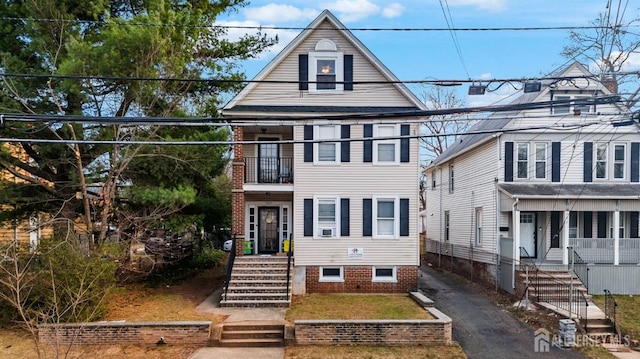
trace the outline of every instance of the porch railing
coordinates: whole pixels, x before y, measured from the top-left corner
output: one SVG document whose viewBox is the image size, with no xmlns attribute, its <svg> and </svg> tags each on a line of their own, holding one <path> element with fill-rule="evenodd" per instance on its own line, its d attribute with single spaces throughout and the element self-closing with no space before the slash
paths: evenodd
<svg viewBox="0 0 640 359">
<path fill-rule="evenodd" d="M 237 247 L 235 235 L 233 238 L 231 250 L 229 256 L 227 263 L 225 275 L 224 286 L 224 300 L 228 299 L 227 298 L 227 294 L 229 285 L 230 284 L 232 271 L 236 255 L 236 245 Z"/>
<path fill-rule="evenodd" d="M 293 157 L 244 157 L 245 167 L 245 183 L 293 183 Z"/>
<path fill-rule="evenodd" d="M 538 302 L 545 302 L 567 312 L 570 319 L 574 314 L 586 328 L 588 301 L 584 292 L 577 289 L 577 282 L 575 287 L 557 279 L 550 274 L 544 272 L 536 269 L 533 273 L 533 282 L 535 286 L 536 297 Z"/>
<path fill-rule="evenodd" d="M 611 238 L 571 238 L 568 245 L 573 248 L 578 255 L 587 263 L 602 264 L 614 264 L 615 239 Z M 640 263 L 640 239 L 636 238 L 619 238 L 619 264 L 636 264 Z"/>
</svg>

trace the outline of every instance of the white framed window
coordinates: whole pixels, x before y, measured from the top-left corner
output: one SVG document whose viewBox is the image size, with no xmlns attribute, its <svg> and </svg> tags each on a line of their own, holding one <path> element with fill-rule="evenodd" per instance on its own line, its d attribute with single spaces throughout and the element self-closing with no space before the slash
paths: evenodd
<svg viewBox="0 0 640 359">
<path fill-rule="evenodd" d="M 373 266 L 372 269 L 372 282 L 393 282 L 393 283 L 397 282 L 397 270 L 395 266 L 389 267 L 385 267 Z"/>
<path fill-rule="evenodd" d="M 560 105 L 554 105 L 553 110 L 554 114 L 568 114 L 570 111 L 570 105 L 568 104 L 564 104 Z M 569 96 L 555 96 L 554 99 L 556 101 L 567 101 L 571 99 L 571 97 Z"/>
<path fill-rule="evenodd" d="M 343 52 L 338 52 L 336 46 L 331 40 L 323 39 L 316 44 L 315 51 L 309 53 L 309 93 L 343 92 L 344 88 L 344 73 Z"/>
<path fill-rule="evenodd" d="M 321 141 L 314 143 L 314 164 L 334 164 L 339 163 L 340 142 Z M 319 125 L 315 127 L 315 138 L 318 140 L 334 140 L 340 138 L 340 127 L 336 125 Z"/>
<path fill-rule="evenodd" d="M 344 282 L 344 274 L 343 267 L 339 266 L 340 267 L 320 267 L 319 274 L 319 282 Z"/>
<path fill-rule="evenodd" d="M 577 104 L 573 106 L 573 110 L 582 114 L 591 112 L 591 106 L 586 104 Z M 576 100 L 587 100 L 590 98 L 587 96 L 577 96 L 573 98 Z"/>
<path fill-rule="evenodd" d="M 608 143 L 597 143 L 595 147 L 595 174 L 597 179 L 607 179 L 607 170 L 608 148 Z"/>
<path fill-rule="evenodd" d="M 625 238 L 625 218 L 626 212 L 620 212 L 619 217 L 619 230 L 618 228 L 619 234 L 619 238 Z"/>
<path fill-rule="evenodd" d="M 553 110 L 553 114 L 568 114 L 572 112 L 576 112 L 580 114 L 583 114 L 592 112 L 592 106 L 585 104 L 573 104 L 565 103 L 567 104 L 554 105 Z M 591 97 L 587 96 L 577 96 L 562 95 L 554 97 L 554 101 L 558 101 L 579 100 L 587 100 Z"/>
<path fill-rule="evenodd" d="M 381 164 L 392 164 L 399 163 L 400 159 L 400 139 L 387 139 L 385 140 L 375 140 L 373 143 L 373 162 Z M 379 125 L 374 125 L 374 137 L 380 138 L 381 137 L 398 137 L 400 128 L 399 125 L 391 124 L 381 124 Z"/>
<path fill-rule="evenodd" d="M 476 245 L 481 245 L 482 243 L 483 229 L 483 212 L 481 207 L 479 207 L 475 209 L 475 239 Z"/>
<path fill-rule="evenodd" d="M 455 165 L 451 164 L 449 166 L 449 193 L 453 193 L 454 191 L 454 166 Z"/>
<path fill-rule="evenodd" d="M 450 238 L 450 213 L 449 211 L 445 211 L 444 214 L 444 240 L 448 242 Z"/>
<path fill-rule="evenodd" d="M 316 197 L 314 201 L 314 224 L 315 228 L 314 232 L 316 238 L 339 238 L 340 218 L 339 214 L 340 212 L 340 201 L 338 196 L 323 196 L 321 197 Z"/>
<path fill-rule="evenodd" d="M 626 148 L 625 144 L 614 144 L 613 155 L 613 179 L 625 179 L 625 162 Z"/>
<path fill-rule="evenodd" d="M 535 143 L 535 179 L 545 179 L 547 176 L 547 143 Z"/>
<path fill-rule="evenodd" d="M 436 189 L 436 174 L 435 169 L 431 174 L 431 189 L 434 190 Z"/>
<path fill-rule="evenodd" d="M 397 238 L 399 231 L 399 197 L 381 197 L 373 197 L 373 238 Z"/>
<path fill-rule="evenodd" d="M 529 153 L 529 143 L 518 143 L 516 153 L 517 151 L 517 178 L 522 179 L 527 179 L 529 176 L 528 171 L 529 171 L 528 167 Z"/>
<path fill-rule="evenodd" d="M 569 214 L 569 238 L 578 238 L 578 212 L 572 210 Z"/>
</svg>

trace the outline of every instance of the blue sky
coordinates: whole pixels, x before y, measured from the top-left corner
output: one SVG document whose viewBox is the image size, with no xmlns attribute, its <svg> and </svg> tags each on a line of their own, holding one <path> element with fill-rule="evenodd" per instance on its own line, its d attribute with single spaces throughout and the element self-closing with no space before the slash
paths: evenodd
<svg viewBox="0 0 640 359">
<path fill-rule="evenodd" d="M 455 28 L 553 27 L 562 26 L 588 26 L 607 5 L 607 0 L 418 0 L 401 1 L 363 0 L 329 0 L 325 1 L 283 0 L 278 2 L 254 0 L 248 6 L 219 20 L 219 24 L 251 26 L 305 27 L 324 9 L 328 9 L 349 28 L 448 28 L 441 2 Z M 508 31 L 461 31 L 456 33 L 460 56 L 448 31 L 356 31 L 353 33 L 401 80 L 520 78 L 542 76 L 568 64 L 561 54 L 564 45 L 568 44 L 568 30 Z M 295 30 L 266 30 L 270 34 L 278 34 L 281 43 L 259 60 L 246 61 L 243 66 L 250 79 L 276 54 L 300 32 Z M 467 97 L 467 105 L 493 104 L 498 98 L 509 95 L 513 90 L 506 88 L 489 95 Z M 638 5 L 629 5 L 629 15 L 638 16 Z M 233 36 L 244 30 L 232 29 L 228 35 Z M 640 55 L 634 62 L 640 63 Z"/>
</svg>

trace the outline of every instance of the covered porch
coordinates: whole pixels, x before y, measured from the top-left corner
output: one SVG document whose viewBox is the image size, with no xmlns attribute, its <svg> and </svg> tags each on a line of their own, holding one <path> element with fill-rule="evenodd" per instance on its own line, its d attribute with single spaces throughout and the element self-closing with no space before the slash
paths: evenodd
<svg viewBox="0 0 640 359">
<path fill-rule="evenodd" d="M 503 184 L 499 185 L 500 223 L 500 236 L 513 238 L 513 258 L 519 261 L 534 263 L 539 266 L 565 268 L 575 259 L 587 264 L 610 265 L 640 265 L 639 215 L 640 211 L 640 186 L 636 184 L 572 184 L 521 184 Z"/>
</svg>

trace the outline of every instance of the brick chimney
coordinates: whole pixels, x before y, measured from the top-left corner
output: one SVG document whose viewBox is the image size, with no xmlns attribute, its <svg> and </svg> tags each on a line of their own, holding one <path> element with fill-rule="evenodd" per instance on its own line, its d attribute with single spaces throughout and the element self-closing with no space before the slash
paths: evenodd
<svg viewBox="0 0 640 359">
<path fill-rule="evenodd" d="M 618 93 L 618 81 L 612 78 L 606 78 L 603 82 L 604 85 L 611 93 L 616 94 Z"/>
</svg>

